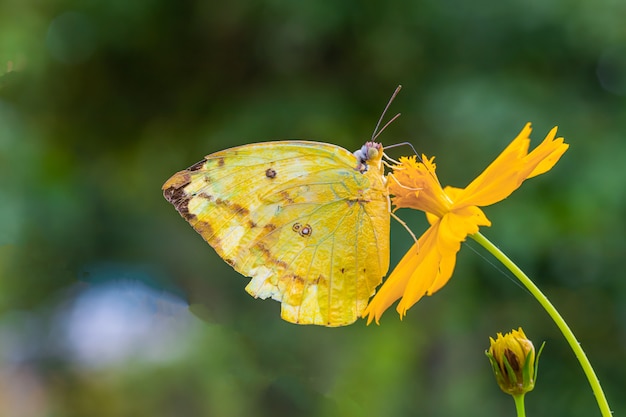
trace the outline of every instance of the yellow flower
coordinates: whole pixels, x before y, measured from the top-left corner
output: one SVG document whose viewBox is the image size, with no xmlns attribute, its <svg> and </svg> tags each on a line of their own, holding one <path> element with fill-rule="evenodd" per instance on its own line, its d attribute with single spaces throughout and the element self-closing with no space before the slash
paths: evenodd
<svg viewBox="0 0 626 417">
<path fill-rule="evenodd" d="M 521 395 L 533 390 L 535 384 L 538 361 L 543 346 L 543 344 L 535 360 L 535 350 L 531 341 L 527 339 L 521 327 L 517 330 L 513 330 L 505 335 L 498 333 L 496 341 L 490 337 L 490 347 L 486 354 L 490 361 L 497 381 L 501 389 L 506 393 L 512 395 Z"/>
<path fill-rule="evenodd" d="M 414 157 L 401 157 L 398 165 L 393 166 L 393 172 L 388 179 L 389 189 L 395 208 L 412 208 L 425 212 L 430 226 L 401 260 L 362 314 L 368 317 L 368 324 L 373 320 L 378 322 L 384 311 L 397 300 L 401 298 L 397 310 L 402 318 L 408 309 L 424 295 L 431 295 L 445 285 L 452 275 L 460 245 L 468 235 L 477 233 L 480 226 L 492 225 L 479 206 L 488 206 L 506 198 L 521 185 L 523 181 L 546 172 L 554 166 L 570 145 L 563 143 L 563 138 L 555 138 L 557 127 L 552 129 L 541 144 L 529 153 L 531 127 L 529 122 L 520 133 L 494 161 L 473 181 L 466 188 L 442 187 L 435 173 L 434 157 L 429 160 L 424 154 L 420 162 Z"/>
</svg>

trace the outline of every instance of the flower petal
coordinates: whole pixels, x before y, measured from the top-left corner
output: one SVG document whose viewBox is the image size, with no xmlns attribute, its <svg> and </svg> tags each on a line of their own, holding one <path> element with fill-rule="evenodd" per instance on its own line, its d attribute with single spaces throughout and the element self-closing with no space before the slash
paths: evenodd
<svg viewBox="0 0 626 417">
<path fill-rule="evenodd" d="M 436 252 L 436 248 L 437 226 L 432 226 L 419 238 L 417 243 L 413 245 L 397 265 L 371 301 L 361 316 L 368 318 L 368 325 L 374 319 L 378 325 L 380 318 L 386 309 L 405 294 L 410 280 L 420 272 L 424 261 L 431 252 Z M 431 276 L 424 276 L 421 293 L 423 295 L 434 280 L 435 276 L 431 274 Z M 413 281 L 413 289 L 417 286 Z"/>
<path fill-rule="evenodd" d="M 483 206 L 492 204 L 505 198 L 512 193 L 514 189 L 518 187 L 517 181 L 522 158 L 526 156 L 530 141 L 531 126 L 529 122 L 520 133 L 484 171 L 473 181 L 468 185 L 455 201 L 456 205 L 478 205 Z"/>
<path fill-rule="evenodd" d="M 549 133 L 541 144 L 536 148 L 527 156 L 526 160 L 539 160 L 539 162 L 528 175 L 527 178 L 531 178 L 544 173 L 548 171 L 557 163 L 560 158 L 569 147 L 569 144 L 564 143 L 564 139 L 561 137 L 555 139 L 557 127 L 554 127 Z"/>
<path fill-rule="evenodd" d="M 456 263 L 456 258 L 458 251 L 454 252 L 451 252 L 445 255 L 442 255 L 439 264 L 439 272 L 435 280 L 431 285 L 427 292 L 428 297 L 433 294 L 445 286 L 450 279 L 454 271 Z"/>
<path fill-rule="evenodd" d="M 448 213 L 443 218 L 438 219 L 431 215 L 429 219 L 433 221 L 431 227 L 418 239 L 418 243 L 411 248 L 394 269 L 380 289 L 370 302 L 363 315 L 368 317 L 368 325 L 373 319 L 378 323 L 385 310 L 401 297 L 397 310 L 402 318 L 407 310 L 425 295 L 431 295 L 443 287 L 451 278 L 456 262 L 456 255 L 460 249 L 460 243 L 465 240 L 468 234 L 478 232 L 478 225 L 490 225 L 489 221 L 481 210 L 477 207 L 467 207 L 455 212 Z"/>
<path fill-rule="evenodd" d="M 392 196 L 392 203 L 397 208 L 411 208 L 434 214 L 440 217 L 448 211 L 452 202 L 444 192 L 436 176 L 435 171 L 434 157 L 429 159 L 423 154 L 422 159 L 419 163 L 416 156 L 408 158 L 404 157 L 399 159 L 400 164 L 393 167 L 393 173 L 388 176 L 388 184 L 389 192 Z"/>
<path fill-rule="evenodd" d="M 438 224 L 428 229 L 433 231 L 431 238 L 431 243 L 428 247 L 420 250 L 421 258 L 419 262 L 411 273 L 403 294 L 401 299 L 396 309 L 402 319 L 406 314 L 406 311 L 425 295 L 430 295 L 429 290 L 438 277 L 441 255 L 437 247 L 434 243 L 436 241 Z"/>
<path fill-rule="evenodd" d="M 475 206 L 470 206 L 452 212 L 446 215 L 442 218 L 439 230 L 439 235 L 438 244 L 442 253 L 448 252 L 452 250 L 457 251 L 461 243 L 466 239 L 467 235 L 477 233 L 480 226 L 490 226 L 491 222 L 486 217 L 481 209 Z"/>
<path fill-rule="evenodd" d="M 440 223 L 437 243 L 439 256 L 438 265 L 438 271 L 435 279 L 427 291 L 427 295 L 432 295 L 446 284 L 452 276 L 456 262 L 456 256 L 460 248 L 460 244 L 466 239 L 469 234 L 477 233 L 480 226 L 488 226 L 491 224 L 482 211 L 478 207 L 472 206 L 464 209 L 458 212 L 453 212 L 445 216 Z"/>
<path fill-rule="evenodd" d="M 512 143 L 471 183 L 460 193 L 454 203 L 455 207 L 475 205 L 480 206 L 485 206 L 493 204 L 506 198 L 521 185 L 524 180 L 545 172 L 552 168 L 568 147 L 561 138 L 554 140 L 556 133 L 556 128 L 551 131 L 540 145 L 528 154 L 528 149 L 530 141 L 529 135 L 532 129 L 529 122 Z"/>
</svg>

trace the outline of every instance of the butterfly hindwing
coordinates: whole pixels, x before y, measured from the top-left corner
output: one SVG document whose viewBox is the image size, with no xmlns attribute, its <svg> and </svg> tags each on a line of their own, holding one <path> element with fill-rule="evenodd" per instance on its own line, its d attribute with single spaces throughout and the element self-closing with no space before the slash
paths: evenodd
<svg viewBox="0 0 626 417">
<path fill-rule="evenodd" d="M 285 320 L 296 323 L 334 326 L 350 324 L 360 315 L 389 266 L 389 204 L 381 168 L 373 163 L 369 170 L 362 172 L 357 169 L 358 161 L 352 153 L 335 145 L 302 141 L 283 141 L 247 145 L 215 153 L 189 168 L 174 175 L 163 186 L 165 196 L 227 263 L 240 273 L 252 278 L 245 290 L 255 297 L 276 299 L 282 303 L 281 315 Z"/>
</svg>

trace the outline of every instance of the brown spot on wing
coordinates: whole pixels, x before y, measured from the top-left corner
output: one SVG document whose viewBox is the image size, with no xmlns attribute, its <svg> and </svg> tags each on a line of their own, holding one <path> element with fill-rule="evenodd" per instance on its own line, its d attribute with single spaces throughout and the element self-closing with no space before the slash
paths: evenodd
<svg viewBox="0 0 626 417">
<path fill-rule="evenodd" d="M 225 163 L 223 156 L 222 158 L 221 156 L 218 160 L 218 167 L 223 167 Z"/>
<path fill-rule="evenodd" d="M 277 226 L 271 223 L 269 223 L 264 226 L 264 229 L 267 229 L 268 231 L 272 231 L 276 229 L 277 227 Z"/>
<path fill-rule="evenodd" d="M 214 199 L 213 196 L 205 192 L 202 192 L 196 196 L 207 200 L 209 201 L 212 201 Z"/>
<path fill-rule="evenodd" d="M 300 297 L 306 285 L 305 279 L 296 274 L 290 273 L 283 275 L 279 278 L 278 288 L 289 291 L 283 296 L 288 297 Z"/>
<path fill-rule="evenodd" d="M 212 245 L 219 246 L 219 238 L 215 237 L 215 232 L 213 228 L 210 223 L 203 221 L 197 221 L 192 223 L 194 228 L 207 242 L 210 238 L 212 241 Z"/>
<path fill-rule="evenodd" d="M 297 222 L 293 224 L 292 229 L 292 230 L 300 235 L 300 236 L 305 237 L 309 237 L 312 233 L 312 227 L 308 224 L 306 224 L 302 225 L 301 223 Z"/>
<path fill-rule="evenodd" d="M 286 191 L 281 191 L 279 195 L 289 203 L 292 204 L 296 202 L 291 198 L 290 194 Z"/>
<path fill-rule="evenodd" d="M 165 199 L 171 203 L 176 206 L 180 201 L 186 197 L 184 189 L 191 181 L 191 175 L 186 171 L 181 171 L 169 178 L 165 183 L 162 188 Z"/>
<path fill-rule="evenodd" d="M 249 210 L 246 208 L 237 204 L 232 204 L 231 207 L 239 214 L 243 216 L 247 216 L 249 214 Z"/>
<path fill-rule="evenodd" d="M 163 190 L 163 194 L 166 200 L 175 205 L 177 204 L 177 202 L 181 200 L 185 195 L 183 188 L 180 188 L 173 186 L 170 187 Z"/>
<path fill-rule="evenodd" d="M 268 168 L 265 172 L 266 177 L 270 179 L 274 179 L 275 178 L 277 174 L 275 170 L 272 168 Z"/>
<path fill-rule="evenodd" d="M 257 242 L 255 246 L 262 254 L 266 260 L 267 263 L 272 263 L 284 269 L 288 269 L 288 265 L 285 262 L 273 257 L 269 249 L 261 242 Z"/>
<path fill-rule="evenodd" d="M 219 206 L 224 206 L 230 210 L 231 211 L 242 216 L 246 216 L 249 214 L 249 210 L 246 208 L 236 203 L 232 203 L 227 200 L 222 199 L 218 197 L 215 201 L 215 203 Z"/>
<path fill-rule="evenodd" d="M 355 203 L 363 204 L 364 203 L 369 203 L 371 200 L 363 198 L 354 198 L 356 199 L 352 199 L 346 200 L 349 206 L 351 206 Z"/>
<path fill-rule="evenodd" d="M 188 171 L 196 171 L 202 168 L 206 162 L 207 161 L 206 158 L 194 164 L 188 168 Z"/>
<path fill-rule="evenodd" d="M 312 228 L 309 224 L 305 224 L 300 230 L 299 232 L 300 236 L 304 237 L 308 237 L 311 236 L 312 232 Z"/>
<path fill-rule="evenodd" d="M 190 213 L 188 209 L 188 205 L 190 200 L 187 198 L 183 198 L 185 199 L 178 200 L 178 204 L 174 204 L 179 213 L 188 221 L 192 220 L 192 219 L 196 218 L 196 214 Z"/>
<path fill-rule="evenodd" d="M 191 177 L 188 171 L 184 170 L 175 174 L 166 181 L 162 188 L 164 190 L 172 187 L 179 188 L 185 187 L 187 185 L 191 182 Z"/>
</svg>

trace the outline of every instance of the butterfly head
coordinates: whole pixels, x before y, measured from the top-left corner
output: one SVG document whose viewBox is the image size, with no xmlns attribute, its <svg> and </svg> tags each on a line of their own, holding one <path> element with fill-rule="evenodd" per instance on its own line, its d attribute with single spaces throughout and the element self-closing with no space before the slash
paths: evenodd
<svg viewBox="0 0 626 417">
<path fill-rule="evenodd" d="M 379 142 L 368 141 L 358 150 L 354 152 L 354 155 L 357 159 L 358 163 L 356 169 L 362 173 L 366 172 L 368 169 L 370 164 L 379 162 L 382 157 L 382 144 L 378 143 Z"/>
</svg>

